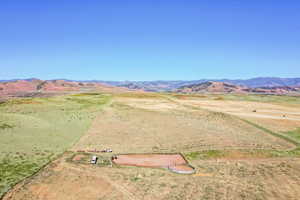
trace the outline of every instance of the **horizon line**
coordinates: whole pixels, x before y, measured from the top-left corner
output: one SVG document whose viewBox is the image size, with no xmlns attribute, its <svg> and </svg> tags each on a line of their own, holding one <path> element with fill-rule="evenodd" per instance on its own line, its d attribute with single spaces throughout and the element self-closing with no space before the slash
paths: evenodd
<svg viewBox="0 0 300 200">
<path fill-rule="evenodd" d="M 156 82 L 163 81 L 161 82 L 176 81 L 188 81 L 211 80 L 242 80 L 261 79 L 296 79 L 300 78 L 300 75 L 298 78 L 297 76 L 293 77 L 289 77 L 271 76 L 270 77 L 264 76 L 256 76 L 258 77 L 246 78 L 209 78 L 189 79 L 170 79 L 150 80 L 115 80 L 87 79 L 83 80 L 77 79 L 59 78 L 49 79 L 43 79 L 34 77 L 26 78 L 22 78 L 4 79 L 0 79 L 1 82 L 6 82 L 22 80 L 35 80 L 33 79 L 46 81 L 63 80 L 69 81 L 84 82 L 91 82 L 95 81 L 100 82 Z"/>
</svg>

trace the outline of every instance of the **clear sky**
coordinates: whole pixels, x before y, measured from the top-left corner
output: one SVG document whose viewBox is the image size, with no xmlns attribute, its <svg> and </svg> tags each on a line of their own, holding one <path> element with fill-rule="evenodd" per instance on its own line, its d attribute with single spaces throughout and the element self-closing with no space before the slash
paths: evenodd
<svg viewBox="0 0 300 200">
<path fill-rule="evenodd" d="M 64 78 L 82 80 L 186 80 L 208 78 L 247 78 L 261 76 L 294 77 L 300 77 L 300 0 L 160 0 L 21 0 L 0 0 L 0 79 L 26 78 L 33 77 L 44 79 Z"/>
</svg>

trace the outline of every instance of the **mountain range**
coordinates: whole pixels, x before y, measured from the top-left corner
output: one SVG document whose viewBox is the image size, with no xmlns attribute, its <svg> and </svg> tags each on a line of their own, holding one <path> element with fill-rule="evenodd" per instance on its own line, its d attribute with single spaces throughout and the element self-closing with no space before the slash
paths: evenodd
<svg viewBox="0 0 300 200">
<path fill-rule="evenodd" d="M 39 94 L 52 94 L 63 93 L 74 92 L 97 91 L 101 91 L 103 92 L 108 91 L 110 92 L 127 90 L 120 87 L 111 86 L 104 84 L 96 82 L 81 82 L 77 81 L 59 80 L 46 80 L 46 81 L 38 79 L 31 79 L 19 80 L 1 81 L 0 84 L 0 96 L 27 96 Z"/>
<path fill-rule="evenodd" d="M 209 81 L 207 82 L 183 86 L 173 91 L 183 93 L 246 93 L 267 94 L 273 94 L 282 95 L 284 94 L 299 95 L 300 90 L 300 86 L 283 86 L 263 87 L 251 88 L 249 87 L 236 85 L 224 82 L 217 82 Z"/>
<path fill-rule="evenodd" d="M 41 93 L 74 92 L 91 91 L 95 90 L 100 91 L 126 91 L 131 90 L 154 91 L 163 91 L 189 93 L 195 93 L 208 92 L 213 93 L 217 92 L 224 93 L 256 93 L 279 94 L 283 94 L 299 92 L 300 84 L 300 78 L 277 78 L 265 77 L 267 78 L 238 79 L 234 80 L 228 79 L 205 79 L 190 81 L 114 81 L 102 81 L 100 80 L 84 81 L 61 79 L 57 80 L 42 80 L 34 78 L 30 79 L 0 80 L 0 96 L 9 95 L 13 95 L 27 93 Z"/>
<path fill-rule="evenodd" d="M 186 81 L 182 80 L 174 81 L 119 81 L 121 82 L 113 81 L 100 81 L 100 82 L 115 86 L 124 87 L 132 89 L 138 89 L 148 91 L 169 91 L 180 88 L 184 86 L 198 84 L 212 81 L 213 82 L 220 82 L 232 84 L 251 88 L 268 87 L 296 87 L 300 86 L 300 78 L 288 78 L 266 77 L 258 77 L 260 78 L 244 79 L 205 79 Z"/>
</svg>

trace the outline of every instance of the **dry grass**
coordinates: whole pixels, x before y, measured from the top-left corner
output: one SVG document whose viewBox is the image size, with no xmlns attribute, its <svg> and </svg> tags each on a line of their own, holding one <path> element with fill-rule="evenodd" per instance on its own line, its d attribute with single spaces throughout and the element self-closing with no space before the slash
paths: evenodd
<svg viewBox="0 0 300 200">
<path fill-rule="evenodd" d="M 114 154 L 139 153 L 163 153 L 182 152 L 196 170 L 195 176 L 173 174 L 165 169 L 154 169 L 135 167 L 123 167 L 104 165 L 87 165 L 88 157 L 78 156 L 72 153 L 67 153 L 47 167 L 40 173 L 17 187 L 6 196 L 4 200 L 32 199 L 39 200 L 66 199 L 135 199 L 158 200 L 172 199 L 176 200 L 195 199 L 285 199 L 297 200 L 300 195 L 300 152 L 299 147 L 295 149 L 295 144 L 284 138 L 289 137 L 294 140 L 299 140 L 298 119 L 300 110 L 299 106 L 291 107 L 289 103 L 285 104 L 283 96 L 277 101 L 276 97 L 266 97 L 272 99 L 272 103 L 256 101 L 265 97 L 221 96 L 175 95 L 148 93 L 128 93 L 114 95 L 113 103 L 99 114 L 88 131 L 71 150 L 75 151 L 82 150 L 111 148 Z M 107 158 L 113 155 L 99 153 L 99 157 Z M 288 117 L 279 117 L 284 113 L 288 113 Z M 294 105 L 297 100 L 288 98 Z M 252 109 L 258 110 L 255 114 Z M 281 133 L 283 137 L 276 135 Z"/>
<path fill-rule="evenodd" d="M 288 149 L 294 146 L 285 141 L 277 138 L 232 116 L 221 113 L 212 112 L 204 110 L 192 110 L 186 109 L 186 111 L 176 110 L 165 112 L 165 107 L 158 111 L 156 104 L 152 110 L 151 105 L 146 109 L 140 109 L 140 103 L 137 103 L 131 107 L 114 106 L 106 110 L 94 121 L 93 125 L 88 132 L 73 148 L 73 150 L 91 149 L 98 148 L 111 148 L 117 153 L 147 153 L 155 151 L 158 152 L 180 152 L 200 150 L 219 149 Z M 171 106 L 177 106 L 170 101 Z M 165 98 L 162 102 L 166 101 Z"/>
<path fill-rule="evenodd" d="M 25 185 L 20 184 L 15 190 L 8 194 L 4 200 L 30 200 L 75 199 L 125 199 L 138 200 L 142 199 L 149 200 L 154 199 L 161 200 L 170 199 L 170 200 L 216 199 L 292 199 L 296 200 L 300 193 L 299 187 L 300 181 L 300 159 L 270 159 L 248 160 L 243 159 L 237 160 L 193 160 L 192 164 L 196 166 L 197 170 L 196 174 L 193 176 L 172 174 L 166 170 L 131 167 L 102 167 L 70 163 L 64 160 L 72 155 L 66 155 L 61 158 L 46 168 L 36 176 L 24 183 Z"/>
</svg>

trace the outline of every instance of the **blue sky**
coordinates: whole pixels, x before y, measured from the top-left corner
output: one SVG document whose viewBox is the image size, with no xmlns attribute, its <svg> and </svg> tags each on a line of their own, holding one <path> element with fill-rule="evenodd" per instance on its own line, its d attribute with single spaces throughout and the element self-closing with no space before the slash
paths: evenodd
<svg viewBox="0 0 300 200">
<path fill-rule="evenodd" d="M 300 77 L 300 2 L 295 0 L 253 0 L 249 1 L 239 0 L 147 0 L 52 0 L 1 0 L 0 5 L 0 79 L 26 78 L 33 77 L 44 79 L 64 78 L 82 80 L 192 80 L 206 78 L 248 78 L 260 76 L 295 77 Z"/>
</svg>

